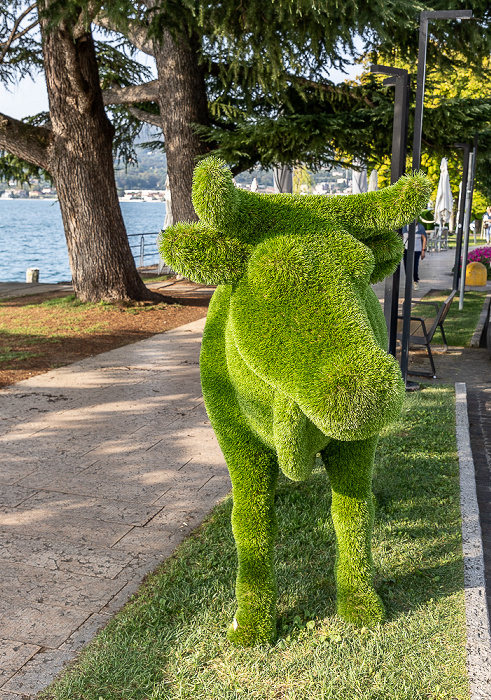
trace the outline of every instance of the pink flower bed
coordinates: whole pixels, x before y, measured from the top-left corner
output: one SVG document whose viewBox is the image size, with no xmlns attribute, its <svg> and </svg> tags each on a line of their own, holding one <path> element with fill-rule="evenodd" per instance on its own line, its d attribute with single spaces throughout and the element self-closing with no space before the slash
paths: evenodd
<svg viewBox="0 0 491 700">
<path fill-rule="evenodd" d="M 474 262 L 479 262 L 485 265 L 487 269 L 487 278 L 491 280 L 491 247 L 481 247 L 475 249 L 468 253 L 467 263 Z"/>
</svg>

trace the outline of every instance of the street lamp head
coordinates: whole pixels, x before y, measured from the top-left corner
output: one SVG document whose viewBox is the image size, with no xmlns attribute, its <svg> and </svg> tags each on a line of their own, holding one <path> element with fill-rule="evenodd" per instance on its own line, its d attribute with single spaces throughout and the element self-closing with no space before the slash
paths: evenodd
<svg viewBox="0 0 491 700">
<path fill-rule="evenodd" d="M 386 74 L 392 76 L 398 76 L 402 77 L 407 75 L 408 70 L 404 69 L 382 65 L 370 65 L 370 73 L 381 73 Z"/>
<path fill-rule="evenodd" d="M 473 17 L 473 13 L 472 10 L 450 10 L 446 11 L 422 11 L 420 17 L 422 22 L 424 21 L 444 19 L 469 19 Z"/>
</svg>

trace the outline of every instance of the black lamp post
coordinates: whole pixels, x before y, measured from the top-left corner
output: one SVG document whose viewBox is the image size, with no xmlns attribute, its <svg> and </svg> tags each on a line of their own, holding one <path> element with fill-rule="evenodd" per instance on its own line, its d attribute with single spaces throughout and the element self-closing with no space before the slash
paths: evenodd
<svg viewBox="0 0 491 700">
<path fill-rule="evenodd" d="M 420 24 L 418 58 L 416 94 L 415 119 L 413 141 L 412 170 L 419 170 L 421 165 L 421 149 L 426 66 L 426 60 L 428 33 L 428 24 L 429 20 L 450 19 L 468 19 L 472 17 L 472 10 L 457 10 L 455 11 L 422 11 L 420 17 Z M 406 274 L 403 310 L 403 320 L 400 367 L 402 376 L 408 388 L 407 376 L 408 372 L 410 325 L 414 260 L 415 235 L 417 222 L 413 221 L 409 226 L 406 266 Z"/>
<path fill-rule="evenodd" d="M 373 73 L 381 73 L 392 76 L 384 80 L 383 85 L 395 85 L 391 167 L 391 184 L 393 184 L 404 174 L 406 167 L 407 141 L 409 108 L 409 74 L 407 70 L 378 65 L 372 65 L 369 70 Z M 393 275 L 385 279 L 384 311 L 388 332 L 388 352 L 395 357 L 396 353 L 398 305 L 399 304 L 400 264 Z"/>
</svg>

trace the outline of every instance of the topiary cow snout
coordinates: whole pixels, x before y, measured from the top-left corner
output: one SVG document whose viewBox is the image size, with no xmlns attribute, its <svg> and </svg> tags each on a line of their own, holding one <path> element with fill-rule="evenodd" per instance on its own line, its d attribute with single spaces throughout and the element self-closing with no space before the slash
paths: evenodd
<svg viewBox="0 0 491 700">
<path fill-rule="evenodd" d="M 363 627 L 383 620 L 383 604 L 373 588 L 370 544 L 373 519 L 371 484 L 374 452 L 379 431 L 399 414 L 405 390 L 396 361 L 386 353 L 387 339 L 383 312 L 370 284 L 392 273 L 402 257 L 403 245 L 395 230 L 414 219 L 426 205 L 432 185 L 421 172 L 401 178 L 395 185 L 371 194 L 334 197 L 256 194 L 236 189 L 226 164 L 213 157 L 200 162 L 194 173 L 193 202 L 200 220 L 196 223 L 179 223 L 161 233 L 160 247 L 163 258 L 178 272 L 195 281 L 219 285 L 211 300 L 204 332 L 200 363 L 205 405 L 231 474 L 234 501 L 232 523 L 240 563 L 236 587 L 238 610 L 227 635 L 235 644 L 246 645 L 272 642 L 275 636 L 276 589 L 272 555 L 275 531 L 274 495 L 279 468 L 294 481 L 308 478 L 319 452 L 329 476 L 333 494 L 331 510 L 337 539 L 336 575 L 338 615 Z"/>
</svg>

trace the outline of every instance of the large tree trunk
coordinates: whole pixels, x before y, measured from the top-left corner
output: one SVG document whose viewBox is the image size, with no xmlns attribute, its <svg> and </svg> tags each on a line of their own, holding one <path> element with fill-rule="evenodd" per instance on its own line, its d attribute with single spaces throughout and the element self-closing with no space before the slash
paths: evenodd
<svg viewBox="0 0 491 700">
<path fill-rule="evenodd" d="M 164 30 L 162 40 L 158 43 L 154 40 L 154 54 L 158 74 L 159 102 L 165 146 L 172 201 L 172 210 L 175 221 L 192 221 L 197 219 L 191 200 L 192 181 L 193 171 L 197 161 L 197 157 L 208 152 L 209 148 L 200 139 L 193 129 L 193 124 L 209 125 L 205 79 L 203 69 L 199 63 L 199 37 L 194 35 L 188 38 L 183 33 L 175 41 L 168 31 Z"/>
<path fill-rule="evenodd" d="M 76 28 L 63 21 L 56 28 L 48 30 L 46 22 L 42 20 L 43 51 L 52 129 L 51 139 L 47 149 L 47 168 L 56 184 L 65 231 L 75 292 L 82 301 L 155 299 L 160 297 L 146 288 L 138 274 L 130 248 L 118 200 L 114 175 L 112 149 L 113 128 L 104 111 L 94 46 L 91 34 L 82 27 Z"/>
</svg>

